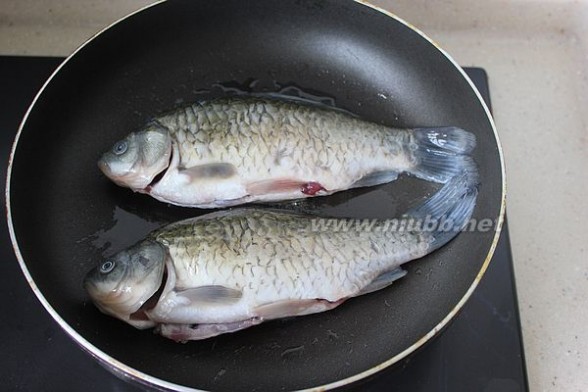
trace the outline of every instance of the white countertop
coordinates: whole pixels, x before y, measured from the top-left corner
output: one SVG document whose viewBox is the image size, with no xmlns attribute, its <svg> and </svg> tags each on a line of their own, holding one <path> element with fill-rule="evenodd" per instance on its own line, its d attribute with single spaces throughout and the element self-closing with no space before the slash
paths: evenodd
<svg viewBox="0 0 588 392">
<path fill-rule="evenodd" d="M 449 52 L 460 64 L 480 66 L 488 70 L 496 122 L 506 157 L 508 185 L 508 214 L 529 379 L 531 391 L 588 391 L 588 373 L 585 369 L 588 352 L 588 312 L 585 307 L 588 296 L 588 209 L 585 201 L 588 194 L 588 0 L 496 0 L 478 1 L 378 0 L 373 3 L 393 12 L 422 30 Z M 65 0 L 48 2 L 39 0 L 3 0 L 0 4 L 0 54 L 66 56 L 97 31 L 124 15 L 154 1 L 146 0 Z"/>
</svg>

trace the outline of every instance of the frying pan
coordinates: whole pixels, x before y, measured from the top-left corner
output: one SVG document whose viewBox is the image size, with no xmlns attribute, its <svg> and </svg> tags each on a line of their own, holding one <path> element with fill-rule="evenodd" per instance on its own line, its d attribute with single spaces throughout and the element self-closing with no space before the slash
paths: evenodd
<svg viewBox="0 0 588 392">
<path fill-rule="evenodd" d="M 244 3 L 238 0 L 210 1 L 185 0 L 158 3 L 120 21 L 86 43 L 60 66 L 37 96 L 22 122 L 12 154 L 7 183 L 8 222 L 15 251 L 30 285 L 49 313 L 80 346 L 118 375 L 163 389 L 246 390 L 287 390 L 337 387 L 365 378 L 411 354 L 439 332 L 461 308 L 485 272 L 497 241 L 504 210 L 504 179 L 502 155 L 490 114 L 470 81 L 450 57 L 402 20 L 364 3 L 334 0 L 257 0 Z M 83 275 L 104 257 L 130 245 L 158 226 L 209 211 L 172 207 L 113 185 L 96 169 L 97 158 L 117 140 L 140 127 L 152 117 L 184 103 L 210 97 L 246 93 L 275 93 L 308 97 L 351 112 L 368 120 L 398 127 L 455 125 L 476 133 L 478 144 L 473 156 L 479 168 L 481 183 L 473 219 L 493 219 L 494 230 L 465 232 L 437 252 L 406 265 L 409 275 L 389 288 L 351 300 L 328 313 L 268 322 L 248 330 L 181 345 L 105 316 L 92 305 L 82 287 Z M 293 203 L 283 203 L 280 208 L 301 209 L 331 216 L 392 217 L 430 196 L 439 186 L 404 176 L 394 183 Z"/>
</svg>

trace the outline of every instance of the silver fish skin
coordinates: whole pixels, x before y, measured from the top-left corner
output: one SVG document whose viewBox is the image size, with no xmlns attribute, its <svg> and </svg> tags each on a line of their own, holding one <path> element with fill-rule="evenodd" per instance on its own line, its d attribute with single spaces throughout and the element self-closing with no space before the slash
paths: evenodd
<svg viewBox="0 0 588 392">
<path fill-rule="evenodd" d="M 463 169 L 464 161 L 475 146 L 475 136 L 457 127 L 397 129 L 365 121 L 339 110 L 287 100 L 253 97 L 232 97 L 197 103 L 179 109 L 151 121 L 141 132 L 133 133 L 119 142 L 100 159 L 99 168 L 117 184 L 149 195 L 161 201 L 187 207 L 210 208 L 232 206 L 255 201 L 276 201 L 324 195 L 356 187 L 375 185 L 395 180 L 399 173 L 406 172 L 423 179 L 444 183 Z"/>
<path fill-rule="evenodd" d="M 477 196 L 476 172 L 467 172 L 452 179 L 425 203 L 407 212 L 406 217 L 418 220 L 427 217 L 452 223 L 448 226 L 427 229 L 411 228 L 403 230 L 386 220 L 374 221 L 368 229 L 363 220 L 322 218 L 290 212 L 250 208 L 222 211 L 175 223 L 152 232 L 144 242 L 125 252 L 132 255 L 147 247 L 159 246 L 166 253 L 152 252 L 154 256 L 132 257 L 135 263 L 165 265 L 166 278 L 156 283 L 162 287 L 152 299 L 146 300 L 145 295 L 125 312 L 109 313 L 139 328 L 155 326 L 160 334 L 177 341 L 202 339 L 250 327 L 265 321 L 283 317 L 306 315 L 332 309 L 349 298 L 382 289 L 404 275 L 401 265 L 430 253 L 455 237 L 472 214 Z M 112 291 L 112 287 L 121 287 L 132 292 L 136 284 L 141 291 L 146 287 L 155 292 L 156 275 L 152 274 L 140 279 L 135 273 L 121 278 L 122 273 L 110 272 L 103 274 L 93 271 L 86 280 L 88 291 L 100 309 L 104 310 L 99 293 L 101 287 Z M 108 259 L 99 269 L 117 271 Z M 123 309 L 113 305 L 110 293 L 110 308 Z"/>
</svg>

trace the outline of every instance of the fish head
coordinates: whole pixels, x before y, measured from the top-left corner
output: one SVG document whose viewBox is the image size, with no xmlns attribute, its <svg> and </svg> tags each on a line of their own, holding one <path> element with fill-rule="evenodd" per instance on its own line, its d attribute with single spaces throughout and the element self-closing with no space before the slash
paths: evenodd
<svg viewBox="0 0 588 392">
<path fill-rule="evenodd" d="M 143 319 L 136 319 L 132 317 L 149 299 L 155 295 L 163 283 L 166 257 L 167 253 L 164 247 L 157 242 L 146 240 L 114 255 L 103 261 L 100 265 L 88 272 L 84 280 L 84 286 L 96 306 L 104 313 L 121 319 L 138 328 L 146 328 L 154 325 L 151 321 Z"/>
<path fill-rule="evenodd" d="M 169 167 L 172 153 L 172 137 L 166 128 L 156 123 L 152 123 L 143 131 L 129 134 L 126 138 L 119 141 L 108 151 L 104 154 L 98 162 L 99 167 L 105 175 L 118 185 L 130 188 L 136 191 L 142 191 L 150 185 L 158 175 L 162 173 Z"/>
</svg>

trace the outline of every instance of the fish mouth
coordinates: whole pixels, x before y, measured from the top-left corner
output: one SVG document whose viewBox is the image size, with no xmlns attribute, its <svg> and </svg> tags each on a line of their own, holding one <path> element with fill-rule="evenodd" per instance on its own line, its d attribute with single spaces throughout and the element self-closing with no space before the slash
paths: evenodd
<svg viewBox="0 0 588 392">
<path fill-rule="evenodd" d="M 98 167 L 103 174 L 117 185 L 125 187 L 128 186 L 126 182 L 126 176 L 115 172 L 108 161 L 108 154 L 110 153 L 105 153 L 100 159 L 97 164 Z"/>
<path fill-rule="evenodd" d="M 146 193 L 149 193 L 165 176 L 171 167 L 174 156 L 174 148 L 171 148 L 170 151 L 169 158 L 168 162 L 166 166 L 163 170 L 153 177 L 152 181 L 140 192 Z"/>
<path fill-rule="evenodd" d="M 98 162 L 98 166 L 101 171 L 108 177 L 110 178 L 112 174 L 112 172 L 110 168 L 110 166 L 106 161 L 106 159 L 103 155 Z"/>
<path fill-rule="evenodd" d="M 159 287 L 152 296 L 148 298 L 138 310 L 129 315 L 129 320 L 146 321 L 150 320 L 147 314 L 147 312 L 153 309 L 157 304 L 164 290 L 167 279 L 167 266 L 164 266 L 164 269 Z"/>
</svg>

